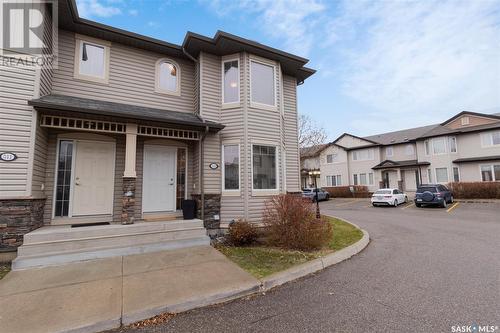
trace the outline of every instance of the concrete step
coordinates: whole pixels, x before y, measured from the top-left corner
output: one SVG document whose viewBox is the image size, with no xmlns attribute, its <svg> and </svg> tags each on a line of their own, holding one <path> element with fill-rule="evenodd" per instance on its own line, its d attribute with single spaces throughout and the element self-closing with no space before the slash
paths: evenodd
<svg viewBox="0 0 500 333">
<path fill-rule="evenodd" d="M 198 219 L 191 220 L 160 221 L 152 222 L 143 222 L 127 225 L 116 224 L 96 226 L 76 227 L 71 227 L 70 225 L 60 226 L 46 226 L 29 233 L 24 236 L 23 244 L 31 244 L 50 241 L 56 241 L 98 237 L 111 235 L 115 236 L 136 234 L 140 233 L 166 231 L 171 230 L 178 230 L 198 228 L 203 228 L 203 221 Z"/>
<path fill-rule="evenodd" d="M 131 234 L 119 235 L 104 235 L 96 237 L 86 238 L 77 238 L 42 242 L 36 243 L 24 244 L 18 248 L 18 256 L 33 255 L 41 253 L 53 254 L 54 253 L 61 253 L 73 251 L 83 251 L 90 250 L 101 247 L 124 247 L 136 244 L 152 243 L 183 239 L 196 238 L 206 236 L 206 230 L 203 228 L 194 228 L 192 229 L 186 229 L 154 231 Z"/>
<path fill-rule="evenodd" d="M 130 225 L 112 225 L 71 228 L 71 226 L 50 226 L 41 228 L 25 235 L 23 245 L 18 248 L 18 256 L 13 262 L 13 270 L 34 267 L 40 267 L 65 263 L 109 257 L 111 256 L 124 255 L 201 245 L 208 245 L 210 240 L 201 220 L 176 221 L 144 222 Z"/>
<path fill-rule="evenodd" d="M 134 244 L 133 246 L 121 247 L 97 248 L 86 251 L 79 251 L 56 254 L 45 255 L 19 256 L 12 262 L 12 270 L 19 270 L 33 268 L 39 268 L 49 266 L 61 265 L 74 262 L 79 262 L 88 260 L 92 260 L 118 256 L 129 255 L 177 249 L 190 247 L 210 245 L 210 239 L 207 235 L 203 237 L 175 240 L 158 243 Z"/>
</svg>

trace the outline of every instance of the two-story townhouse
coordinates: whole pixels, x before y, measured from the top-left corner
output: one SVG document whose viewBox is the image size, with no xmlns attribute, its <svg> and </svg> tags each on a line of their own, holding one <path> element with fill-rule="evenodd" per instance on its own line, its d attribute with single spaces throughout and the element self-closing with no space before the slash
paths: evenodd
<svg viewBox="0 0 500 333">
<path fill-rule="evenodd" d="M 314 182 L 315 180 L 312 174 L 313 171 L 319 171 L 320 169 L 319 154 L 321 153 L 322 149 L 326 147 L 326 144 L 322 144 L 309 147 L 300 148 L 300 161 L 301 183 L 301 188 L 314 187 L 315 183 Z M 319 181 L 317 178 L 316 180 L 318 183 Z"/>
<path fill-rule="evenodd" d="M 443 183 L 463 181 L 500 181 L 500 114 L 485 114 L 463 111 L 443 123 L 364 137 L 360 137 L 345 133 L 331 143 L 320 147 L 317 161 L 320 165 L 321 180 L 319 184 L 323 187 L 358 185 L 367 186 L 370 191 L 385 187 L 399 188 L 409 192 L 414 192 L 420 183 Z"/>
<path fill-rule="evenodd" d="M 258 223 L 265 202 L 271 195 L 300 191 L 299 153 L 297 127 L 297 86 L 315 72 L 304 66 L 308 60 L 219 30 L 213 38 L 189 32 L 180 46 L 80 18 L 74 0 L 60 0 L 58 8 L 58 67 L 51 70 L 1 66 L 2 84 L 10 88 L 0 91 L 2 119 L 7 119 L 0 134 L 0 151 L 18 157 L 12 161 L 1 161 L 0 229 L 2 250 L 15 249 L 21 242 L 24 234 L 43 225 L 70 228 L 74 226 L 128 224 L 139 221 L 164 221 L 180 218 L 183 199 L 195 199 L 198 204 L 198 214 L 207 229 L 219 230 L 238 218 Z"/>
</svg>

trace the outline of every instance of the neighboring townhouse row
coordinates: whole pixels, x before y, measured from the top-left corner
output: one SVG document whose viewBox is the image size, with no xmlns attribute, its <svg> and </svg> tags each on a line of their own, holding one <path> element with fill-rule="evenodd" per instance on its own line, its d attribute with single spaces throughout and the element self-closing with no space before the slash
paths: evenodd
<svg viewBox="0 0 500 333">
<path fill-rule="evenodd" d="M 464 111 L 440 124 L 364 137 L 360 137 L 345 133 L 329 144 L 301 150 L 302 187 L 313 186 L 313 180 L 308 175 L 312 169 L 320 169 L 319 186 L 326 187 L 360 185 L 367 186 L 370 192 L 387 186 L 411 192 L 416 190 L 418 184 L 437 183 L 487 181 L 500 181 L 500 114 L 486 114 Z"/>
<path fill-rule="evenodd" d="M 197 199 L 200 216 L 208 228 L 217 229 L 236 219 L 259 222 L 264 203 L 271 195 L 300 191 L 297 121 L 297 85 L 316 72 L 304 66 L 309 60 L 220 31 L 212 38 L 188 32 L 182 45 L 176 45 L 79 18 L 74 0 L 60 0 L 58 4 L 58 68 L 42 69 L 1 66 L 0 73 L 2 88 L 0 94 L 0 153 L 10 153 L 16 160 L 0 161 L 0 216 L 1 249 L 13 249 L 21 243 L 23 234 L 43 225 L 103 223 L 131 223 L 135 220 L 168 218 L 179 215 L 183 199 Z"/>
</svg>

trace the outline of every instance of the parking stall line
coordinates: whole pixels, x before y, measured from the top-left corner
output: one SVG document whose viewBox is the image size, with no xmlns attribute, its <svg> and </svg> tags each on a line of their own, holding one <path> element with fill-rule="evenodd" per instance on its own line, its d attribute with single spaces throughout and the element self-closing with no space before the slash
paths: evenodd
<svg viewBox="0 0 500 333">
<path fill-rule="evenodd" d="M 458 202 L 456 203 L 449 208 L 447 210 L 448 213 L 454 209 L 460 204 Z"/>
<path fill-rule="evenodd" d="M 411 203 L 410 203 L 407 205 L 401 208 L 402 210 L 406 209 L 415 205 L 413 202 Z"/>
<path fill-rule="evenodd" d="M 337 207 L 342 206 L 343 206 L 357 202 L 359 201 L 354 200 L 356 201 L 351 201 L 338 204 Z"/>
</svg>

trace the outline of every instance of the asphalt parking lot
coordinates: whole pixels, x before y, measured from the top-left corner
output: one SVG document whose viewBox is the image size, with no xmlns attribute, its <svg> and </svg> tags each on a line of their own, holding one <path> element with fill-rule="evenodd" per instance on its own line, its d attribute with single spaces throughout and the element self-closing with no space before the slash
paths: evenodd
<svg viewBox="0 0 500 333">
<path fill-rule="evenodd" d="M 317 273 L 276 288 L 267 293 L 219 305 L 195 310 L 175 316 L 165 324 L 141 329 L 126 329 L 122 332 L 336 332 L 465 332 L 457 330 L 457 326 L 469 327 L 471 332 L 480 332 L 471 328 L 475 325 L 491 327 L 488 332 L 500 333 L 500 204 L 459 203 L 453 209 L 433 208 L 417 208 L 410 203 L 396 207 L 372 207 L 369 200 L 334 199 L 320 203 L 322 213 L 339 217 L 355 223 L 369 232 L 371 242 L 363 251 L 350 259 Z"/>
<path fill-rule="evenodd" d="M 430 206 L 416 207 L 412 201 L 405 204 L 401 204 L 397 207 L 387 206 L 383 206 L 373 207 L 369 199 L 355 199 L 335 198 L 321 203 L 321 207 L 331 212 L 337 210 L 340 212 L 356 212 L 356 217 L 366 215 L 377 214 L 379 217 L 381 213 L 391 217 L 399 217 L 404 218 L 408 216 L 419 216 L 429 219 L 462 220 L 466 221 L 471 220 L 479 222 L 500 222 L 500 201 L 488 203 L 457 202 L 450 204 L 445 208 L 434 206 Z"/>
</svg>

